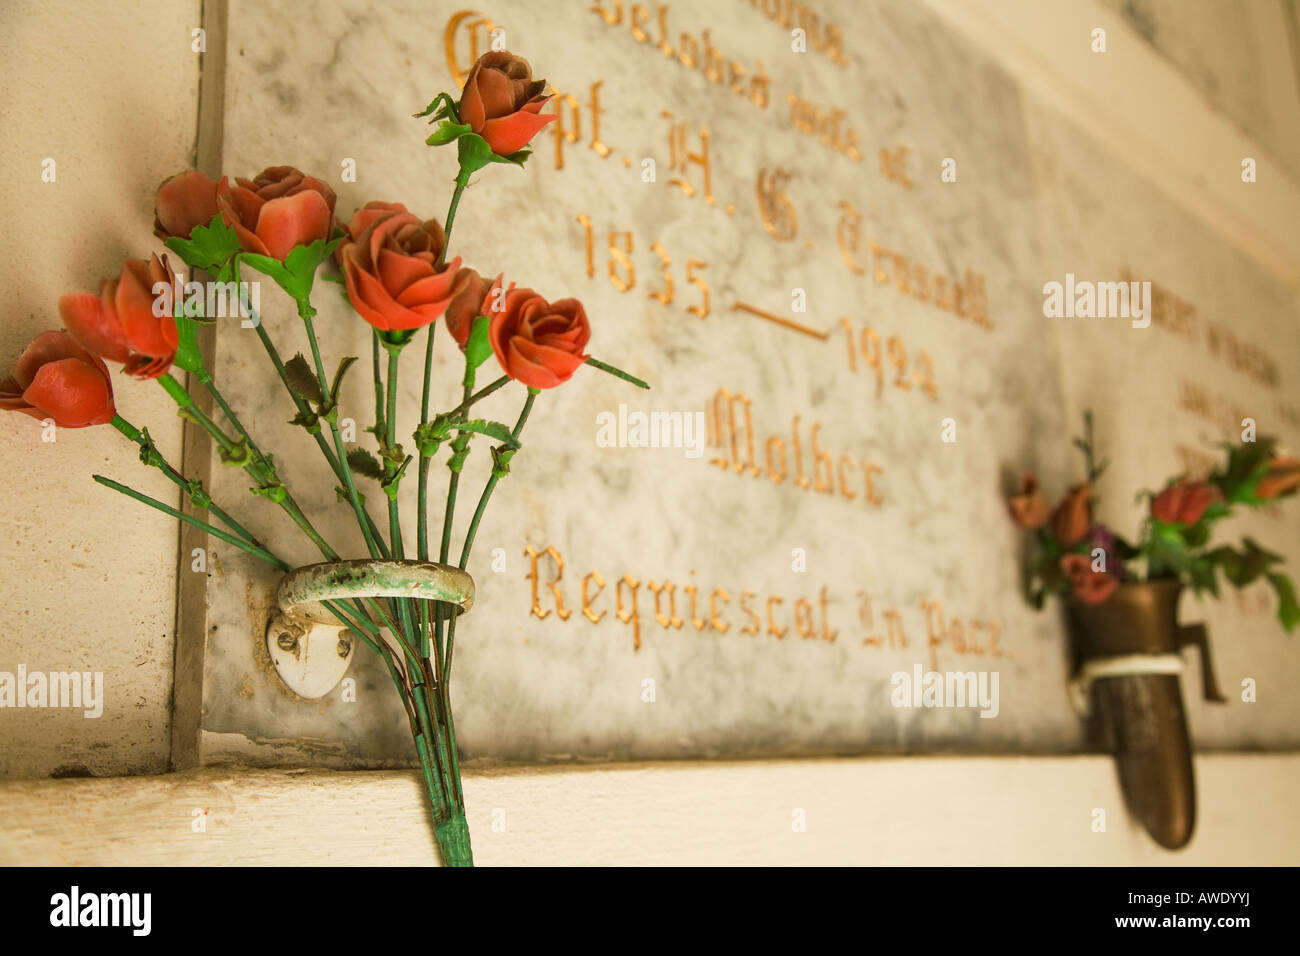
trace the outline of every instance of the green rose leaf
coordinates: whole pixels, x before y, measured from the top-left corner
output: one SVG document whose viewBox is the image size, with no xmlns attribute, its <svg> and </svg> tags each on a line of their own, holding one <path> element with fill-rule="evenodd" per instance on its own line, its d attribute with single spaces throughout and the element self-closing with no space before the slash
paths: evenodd
<svg viewBox="0 0 1300 956">
<path fill-rule="evenodd" d="M 353 472 L 377 480 L 384 479 L 384 468 L 377 458 L 371 453 L 365 449 L 357 448 L 347 452 L 347 461 Z"/>
<path fill-rule="evenodd" d="M 477 316 L 474 321 L 471 332 L 466 344 L 465 357 L 468 366 L 477 369 L 494 353 L 489 338 L 490 322 L 487 316 Z"/>
<path fill-rule="evenodd" d="M 234 256 L 241 251 L 239 240 L 233 228 L 226 224 L 218 212 L 207 225 L 196 227 L 188 239 L 173 236 L 164 242 L 168 249 L 177 253 L 189 266 L 211 272 L 215 274 Z"/>
<path fill-rule="evenodd" d="M 1292 632 L 1300 620 L 1300 604 L 1297 600 L 1296 588 L 1290 577 L 1284 574 L 1275 572 L 1269 572 L 1266 577 L 1277 595 L 1279 604 L 1278 611 L 1278 617 L 1281 624 L 1288 633 Z"/>
<path fill-rule="evenodd" d="M 456 430 L 472 432 L 488 436 L 504 443 L 512 449 L 517 449 L 521 446 L 517 439 L 513 436 L 511 428 L 503 423 L 479 419 L 459 421 L 454 423 Z"/>
<path fill-rule="evenodd" d="M 286 381 L 297 396 L 318 406 L 324 405 L 324 398 L 320 388 L 319 381 L 304 356 L 300 352 L 285 364 Z"/>
<path fill-rule="evenodd" d="M 353 364 L 357 362 L 358 358 L 354 356 L 349 356 L 342 359 L 339 364 L 338 368 L 331 387 L 330 406 L 330 411 L 338 406 L 338 397 L 344 377 Z"/>
</svg>

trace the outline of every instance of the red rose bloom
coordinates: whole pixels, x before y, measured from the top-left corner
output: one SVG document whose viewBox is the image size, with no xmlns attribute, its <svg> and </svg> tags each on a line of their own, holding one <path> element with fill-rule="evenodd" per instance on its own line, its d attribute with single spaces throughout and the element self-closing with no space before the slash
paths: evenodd
<svg viewBox="0 0 1300 956">
<path fill-rule="evenodd" d="M 534 388 L 543 389 L 555 387 L 568 380 L 587 358 L 583 351 L 590 338 L 590 328 L 584 308 L 578 300 L 570 298 L 550 303 L 531 289 L 512 289 L 504 294 L 504 309 L 499 311 L 489 308 L 491 345 L 501 366 L 510 377 Z"/>
<path fill-rule="evenodd" d="M 0 409 L 22 412 L 38 420 L 52 419 L 60 427 L 75 428 L 108 423 L 116 415 L 109 370 L 104 363 L 81 347 L 65 331 L 47 331 L 37 336 L 16 362 L 13 376 L 0 383 Z"/>
<path fill-rule="evenodd" d="M 1051 513 L 1050 507 L 1043 495 L 1035 475 L 1031 472 L 1025 472 L 1022 476 L 1020 490 L 1018 494 L 1010 498 L 1009 505 L 1013 518 L 1020 527 L 1029 530 L 1034 530 L 1046 523 Z"/>
<path fill-rule="evenodd" d="M 229 177 L 223 177 L 216 187 L 217 203 L 225 222 L 234 229 L 244 250 L 283 261 L 296 246 L 308 245 L 317 240 L 329 238 L 333 230 L 333 218 L 336 196 L 331 187 L 324 181 L 307 176 L 294 167 L 280 166 L 266 169 L 253 180 L 237 178 L 232 188 Z"/>
<path fill-rule="evenodd" d="M 1223 497 L 1219 489 L 1206 483 L 1183 478 L 1178 480 L 1152 499 L 1151 506 L 1152 517 L 1162 522 L 1169 523 L 1193 524 L 1200 520 L 1209 506 Z"/>
<path fill-rule="evenodd" d="M 495 154 L 507 156 L 525 147 L 538 132 L 557 117 L 553 114 L 542 116 L 539 111 L 551 97 L 542 94 L 547 84 L 545 80 L 533 80 L 528 62 L 505 51 L 491 51 L 478 58 L 467 76 L 459 108 L 459 120 L 486 141 Z"/>
<path fill-rule="evenodd" d="M 1119 586 L 1118 578 L 1108 573 L 1093 571 L 1090 557 L 1078 554 L 1068 554 L 1061 557 L 1060 567 L 1069 580 L 1074 596 L 1083 602 L 1093 604 L 1101 603 L 1108 599 Z"/>
<path fill-rule="evenodd" d="M 174 284 L 174 275 L 166 258 L 155 255 L 148 259 L 126 259 L 119 278 L 101 281 L 99 296 L 86 293 L 71 293 L 59 298 L 58 309 L 68 331 L 80 346 L 103 359 L 122 364 L 128 374 L 138 378 L 157 378 L 170 368 L 178 345 L 177 329 L 170 308 L 165 308 L 154 292 L 155 284 L 162 283 L 168 287 L 168 303 Z"/>
<path fill-rule="evenodd" d="M 1260 480 L 1256 488 L 1256 497 L 1262 500 L 1268 500 L 1289 494 L 1300 487 L 1300 460 L 1287 457 L 1274 457 L 1270 462 L 1266 473 Z"/>
<path fill-rule="evenodd" d="M 218 212 L 217 191 L 217 182 L 199 171 L 191 170 L 173 176 L 162 184 L 156 193 L 154 234 L 163 241 L 173 237 L 188 238 L 196 227 L 207 225 Z"/>
<path fill-rule="evenodd" d="M 457 258 L 440 267 L 438 261 L 445 246 L 445 235 L 437 220 L 422 221 L 400 204 L 371 203 L 357 213 L 349 227 L 349 238 L 338 248 L 337 257 L 343 269 L 349 298 L 357 312 L 370 324 L 381 331 L 400 331 L 418 329 L 436 320 L 448 308 L 455 290 L 455 281 L 461 260 Z"/>
<path fill-rule="evenodd" d="M 1085 483 L 1071 487 L 1051 517 L 1051 528 L 1054 535 L 1063 548 L 1070 548 L 1085 538 L 1092 524 L 1092 488 Z"/>
<path fill-rule="evenodd" d="M 474 320 L 479 316 L 487 314 L 487 297 L 492 285 L 475 270 L 462 267 L 457 273 L 453 282 L 452 297 L 444 317 L 444 323 L 460 348 L 464 349 L 472 332 Z"/>
</svg>

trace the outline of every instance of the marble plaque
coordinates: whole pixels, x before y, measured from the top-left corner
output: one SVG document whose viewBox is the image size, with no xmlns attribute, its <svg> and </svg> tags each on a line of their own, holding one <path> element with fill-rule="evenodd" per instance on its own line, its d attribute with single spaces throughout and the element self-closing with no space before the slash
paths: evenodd
<svg viewBox="0 0 1300 956">
<path fill-rule="evenodd" d="M 596 760 L 924 751 L 1045 753 L 1080 749 L 1082 732 L 1064 692 L 1068 656 L 1059 605 L 1035 613 L 1022 600 L 1019 535 L 1002 501 L 1013 475 L 1031 466 L 1057 494 L 1081 468 L 1069 441 L 1090 406 L 1114 464 L 1102 492 L 1119 523 L 1134 491 L 1180 468 L 1179 449 L 1215 427 L 1179 409 L 1184 380 L 1256 409 L 1295 446 L 1296 365 L 1295 301 L 1214 235 L 1125 172 L 1124 162 L 1038 110 L 1002 70 L 921 7 L 886 2 L 820 3 L 803 53 L 761 3 L 587 4 L 328 4 L 305 26 L 271 5 L 230 3 L 224 170 L 234 176 L 287 162 L 333 182 L 343 216 L 373 198 L 442 219 L 456 169 L 453 151 L 424 148 L 425 127 L 410 115 L 455 81 L 496 30 L 554 86 L 560 119 L 539 138 L 527 172 L 499 166 L 477 173 L 455 219 L 454 254 L 551 297 L 579 296 L 593 320 L 592 353 L 651 382 L 647 393 L 589 368 L 538 399 L 510 474 L 493 499 L 470 562 L 478 601 L 458 632 L 452 688 L 459 739 L 468 761 Z M 210 584 L 203 759 L 368 767 L 411 762 L 407 722 L 381 665 L 362 650 L 351 665 L 358 700 L 299 701 L 278 682 L 261 645 L 276 575 L 219 546 Z M 1207 349 L 1154 328 L 1140 332 L 1043 318 L 1042 284 L 1068 271 L 1109 279 L 1125 268 L 1196 304 L 1197 314 L 1269 349 L 1280 376 L 1274 388 L 1255 387 Z M 285 423 L 294 413 L 251 331 L 228 325 L 218 333 L 218 378 L 240 383 L 236 404 L 302 504 L 338 549 L 362 557 L 364 545 L 309 437 Z M 1256 595 L 1205 609 L 1226 687 L 1251 672 L 1296 671 L 1300 659 Z M 1219 747 L 1295 745 L 1295 705 L 1191 705 L 1197 741 Z M 892 707 L 891 675 L 914 669 L 998 674 L 997 710 Z M 705 423 L 703 448 L 608 446 L 597 425 L 657 411 Z M 270 505 L 248 499 L 244 474 L 224 469 L 213 490 L 295 563 L 320 559 Z M 370 354 L 369 330 L 328 283 L 315 293 L 327 363 Z M 269 291 L 262 304 L 269 334 L 287 355 L 306 347 L 290 302 Z M 444 410 L 459 401 L 460 356 L 440 331 L 433 396 Z M 354 373 L 342 399 L 363 447 L 374 404 L 367 371 Z M 409 435 L 419 417 L 419 356 L 405 356 L 399 433 Z M 487 473 L 486 447 L 477 447 L 462 481 L 458 542 Z M 1295 514 L 1257 518 L 1260 539 L 1297 559 Z M 484 402 L 485 416 L 513 422 L 524 392 L 515 384 Z M 447 471 L 438 460 L 432 496 L 436 536 Z M 415 534 L 414 481 L 401 498 L 408 543 Z"/>
</svg>

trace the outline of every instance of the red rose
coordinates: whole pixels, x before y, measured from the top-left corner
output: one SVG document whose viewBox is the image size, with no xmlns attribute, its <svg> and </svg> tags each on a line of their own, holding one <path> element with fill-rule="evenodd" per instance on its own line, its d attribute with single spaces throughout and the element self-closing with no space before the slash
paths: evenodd
<svg viewBox="0 0 1300 956">
<path fill-rule="evenodd" d="M 17 360 L 12 377 L 0 383 L 0 408 L 25 413 L 38 420 L 51 419 L 59 426 L 73 428 L 104 424 L 115 416 L 111 379 L 105 363 L 80 347 L 66 331 L 48 331 L 39 334 Z"/>
<path fill-rule="evenodd" d="M 444 313 L 452 299 L 460 258 L 439 267 L 438 262 L 445 245 L 445 235 L 437 220 L 422 221 L 400 204 L 371 203 L 357 213 L 349 227 L 349 236 L 339 248 L 337 256 L 343 268 L 349 298 L 357 312 L 370 324 L 381 331 L 413 330 L 428 325 Z"/>
<path fill-rule="evenodd" d="M 283 261 L 296 246 L 308 245 L 317 240 L 329 238 L 333 230 L 333 217 L 336 195 L 328 184 L 289 166 L 267 168 L 253 180 L 237 178 L 233 188 L 227 176 L 217 184 L 217 202 L 224 221 L 234 229 L 244 250 Z"/>
<path fill-rule="evenodd" d="M 1077 554 L 1068 554 L 1061 558 L 1060 567 L 1068 579 L 1074 596 L 1086 603 L 1094 604 L 1103 602 L 1109 598 L 1119 585 L 1118 579 L 1109 573 L 1093 571 L 1090 557 Z"/>
<path fill-rule="evenodd" d="M 531 69 L 527 61 L 505 51 L 491 51 L 478 58 L 467 76 L 459 108 L 459 120 L 486 141 L 495 154 L 507 156 L 523 148 L 546 125 L 557 118 L 554 114 L 539 115 L 540 110 L 551 97 L 542 94 L 547 84 L 545 80 L 532 80 Z"/>
<path fill-rule="evenodd" d="M 452 296 L 444 317 L 444 323 L 460 348 L 464 349 L 472 331 L 474 321 L 478 316 L 486 315 L 488 292 L 493 286 L 476 271 L 470 268 L 461 268 L 457 273 L 453 282 Z"/>
<path fill-rule="evenodd" d="M 1051 531 L 1063 548 L 1069 548 L 1086 538 L 1092 523 L 1091 510 L 1092 488 L 1085 483 L 1071 487 L 1051 517 Z"/>
<path fill-rule="evenodd" d="M 557 386 L 568 380 L 587 358 L 583 351 L 590 338 L 590 328 L 584 308 L 578 300 L 570 298 L 550 303 L 531 289 L 512 289 L 505 293 L 502 311 L 489 307 L 491 344 L 501 366 L 510 377 L 534 388 L 543 389 Z"/>
<path fill-rule="evenodd" d="M 190 170 L 176 175 L 165 181 L 156 192 L 154 234 L 164 242 L 171 237 L 188 238 L 196 227 L 207 225 L 218 212 L 217 182 L 197 170 Z"/>
<path fill-rule="evenodd" d="M 1300 460 L 1288 457 L 1274 457 L 1270 462 L 1267 472 L 1260 480 L 1256 488 L 1256 497 L 1262 500 L 1268 500 L 1288 494 L 1300 487 Z"/>
<path fill-rule="evenodd" d="M 1190 525 L 1199 521 L 1211 504 L 1223 497 L 1219 489 L 1204 482 L 1181 478 L 1152 499 L 1151 506 L 1152 518 L 1165 523 L 1178 523 Z"/>
<path fill-rule="evenodd" d="M 72 293 L 60 297 L 58 308 L 67 330 L 80 346 L 106 360 L 123 364 L 127 373 L 138 378 L 157 378 L 170 368 L 178 343 L 177 329 L 170 309 L 165 307 L 174 288 L 174 276 L 167 259 L 155 255 L 148 259 L 126 259 L 119 278 L 101 281 L 100 294 Z M 161 301 L 153 292 L 157 283 L 164 283 L 168 289 L 167 298 Z"/>
<path fill-rule="evenodd" d="M 1050 515 L 1050 507 L 1042 494 L 1035 475 L 1031 472 L 1026 472 L 1022 475 L 1020 492 L 1009 499 L 1009 505 L 1013 518 L 1019 526 L 1027 530 L 1034 530 L 1046 523 Z"/>
</svg>

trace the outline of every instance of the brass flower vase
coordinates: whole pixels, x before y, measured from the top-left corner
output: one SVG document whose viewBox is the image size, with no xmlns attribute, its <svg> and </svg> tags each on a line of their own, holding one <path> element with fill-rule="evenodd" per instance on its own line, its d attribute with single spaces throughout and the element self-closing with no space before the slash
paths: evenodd
<svg viewBox="0 0 1300 956">
<path fill-rule="evenodd" d="M 1090 604 L 1071 597 L 1066 600 L 1075 671 L 1074 687 L 1090 718 L 1090 743 L 1114 755 L 1127 808 L 1158 844 L 1170 850 L 1186 846 L 1194 832 L 1196 813 L 1196 796 L 1191 744 L 1180 686 L 1181 648 L 1191 643 L 1200 647 L 1205 699 L 1222 702 L 1211 667 L 1204 625 L 1178 625 L 1177 610 L 1182 587 L 1175 579 L 1122 584 L 1105 602 Z"/>
</svg>

